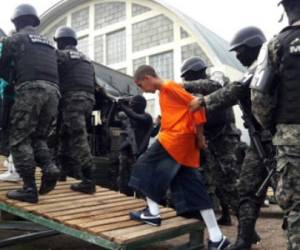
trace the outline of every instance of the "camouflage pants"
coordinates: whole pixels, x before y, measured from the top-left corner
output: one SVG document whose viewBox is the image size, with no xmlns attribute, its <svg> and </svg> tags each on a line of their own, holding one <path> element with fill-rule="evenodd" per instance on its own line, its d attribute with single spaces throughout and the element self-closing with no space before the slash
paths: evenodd
<svg viewBox="0 0 300 250">
<path fill-rule="evenodd" d="M 51 129 L 51 125 L 56 121 L 59 98 L 60 95 L 58 89 L 54 84 L 43 81 L 35 81 L 31 82 L 26 82 L 16 88 L 16 94 L 15 101 L 10 114 L 10 127 L 9 138 L 10 148 L 16 168 L 22 177 L 33 174 L 36 164 L 43 168 L 52 163 L 50 151 L 47 145 L 47 140 Z"/>
<path fill-rule="evenodd" d="M 238 139 L 236 136 L 226 135 L 221 135 L 217 140 L 210 143 L 207 150 L 206 155 L 206 159 L 208 167 L 208 174 L 211 173 L 211 179 L 215 187 L 215 191 L 217 196 L 223 204 L 227 204 L 236 214 L 238 211 L 238 205 L 239 197 L 237 187 L 237 180 L 239 176 L 239 168 L 237 164 L 237 158 L 235 152 L 235 150 L 238 144 Z M 203 175 L 207 176 L 207 172 Z"/>
<path fill-rule="evenodd" d="M 69 92 L 63 96 L 60 105 L 60 113 L 61 117 L 60 132 L 59 131 L 60 138 L 58 154 L 59 163 L 64 171 L 68 174 L 82 179 L 82 170 L 94 167 L 93 166 L 93 159 L 88 141 L 87 126 L 86 121 L 91 118 L 94 102 L 95 102 L 94 95 L 81 91 Z"/>
<path fill-rule="evenodd" d="M 276 192 L 276 196 L 278 203 L 281 207 L 286 215 L 287 221 L 287 231 L 289 247 L 289 250 L 300 250 L 300 145 L 295 146 L 277 146 L 278 156 L 278 162 L 277 164 L 279 172 L 279 180 Z"/>
<path fill-rule="evenodd" d="M 258 189 L 265 179 L 267 175 L 267 171 L 262 164 L 256 151 L 256 150 L 252 144 L 246 153 L 246 155 L 242 167 L 240 176 L 239 189 L 240 198 L 239 213 L 239 217 L 240 221 L 247 220 L 255 220 L 258 218 L 260 209 L 264 201 L 266 195 L 267 187 L 263 193 L 260 197 L 256 197 L 256 193 Z M 269 143 L 264 143 L 264 147 L 268 154 L 273 154 L 273 146 L 270 141 Z"/>
</svg>

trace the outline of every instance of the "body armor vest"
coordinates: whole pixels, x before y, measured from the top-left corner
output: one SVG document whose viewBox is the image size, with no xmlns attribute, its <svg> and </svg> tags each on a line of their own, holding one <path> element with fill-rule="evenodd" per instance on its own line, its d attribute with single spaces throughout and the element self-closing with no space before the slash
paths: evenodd
<svg viewBox="0 0 300 250">
<path fill-rule="evenodd" d="M 12 40 L 14 41 L 15 45 L 14 58 L 14 62 L 16 74 L 16 84 L 22 83 L 28 81 L 43 80 L 58 84 L 58 79 L 57 58 L 55 49 L 52 45 L 51 42 L 44 37 L 36 33 L 35 29 L 31 27 L 27 27 L 12 36 Z"/>
<path fill-rule="evenodd" d="M 284 29 L 278 36 L 278 41 L 280 45 L 280 49 L 278 53 L 279 62 L 277 62 L 279 75 L 278 96 L 276 119 L 276 124 L 300 124 L 300 112 L 299 114 L 300 106 L 300 39 L 300 26 L 291 26 Z"/>
<path fill-rule="evenodd" d="M 69 91 L 86 91 L 92 93 L 94 93 L 95 88 L 94 83 L 95 83 L 94 74 L 94 69 L 92 63 L 87 59 L 85 55 L 78 51 L 74 48 L 75 49 L 71 49 L 60 51 L 61 55 L 65 57 L 65 59 L 61 65 L 59 65 L 60 84 L 61 92 L 63 93 Z"/>
</svg>

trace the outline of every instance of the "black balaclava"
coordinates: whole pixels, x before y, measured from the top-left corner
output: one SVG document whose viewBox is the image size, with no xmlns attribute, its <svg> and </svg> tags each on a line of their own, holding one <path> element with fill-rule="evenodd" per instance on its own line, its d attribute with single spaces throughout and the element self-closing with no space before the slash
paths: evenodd
<svg viewBox="0 0 300 250">
<path fill-rule="evenodd" d="M 245 46 L 238 47 L 236 51 L 236 56 L 237 58 L 242 64 L 243 65 L 247 67 L 251 66 L 253 63 L 257 58 L 259 54 L 261 47 L 261 46 L 256 47 L 252 48 L 244 45 Z"/>
<path fill-rule="evenodd" d="M 58 39 L 57 40 L 57 48 L 60 50 L 62 50 L 66 49 L 67 46 L 74 46 L 75 48 L 76 44 L 72 38 L 60 38 Z"/>
<path fill-rule="evenodd" d="M 130 106 L 133 110 L 135 112 L 140 114 L 144 113 L 146 108 L 147 102 L 145 98 L 141 95 L 137 95 L 133 97 L 132 98 L 130 101 Z"/>
</svg>

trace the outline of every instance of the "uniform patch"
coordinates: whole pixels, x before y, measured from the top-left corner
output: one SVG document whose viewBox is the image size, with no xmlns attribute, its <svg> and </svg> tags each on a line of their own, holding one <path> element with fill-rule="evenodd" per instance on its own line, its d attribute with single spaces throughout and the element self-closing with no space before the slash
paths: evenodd
<svg viewBox="0 0 300 250">
<path fill-rule="evenodd" d="M 30 34 L 28 35 L 30 40 L 32 43 L 36 43 L 43 44 L 49 46 L 53 48 L 53 46 L 51 42 L 47 39 L 46 38 L 36 34 Z"/>
<path fill-rule="evenodd" d="M 300 55 L 300 38 L 297 38 L 295 39 L 291 42 L 289 47 L 289 51 L 291 55 Z"/>
<path fill-rule="evenodd" d="M 81 57 L 81 56 L 80 52 L 76 51 L 70 51 L 69 54 L 71 59 L 80 59 Z"/>
</svg>

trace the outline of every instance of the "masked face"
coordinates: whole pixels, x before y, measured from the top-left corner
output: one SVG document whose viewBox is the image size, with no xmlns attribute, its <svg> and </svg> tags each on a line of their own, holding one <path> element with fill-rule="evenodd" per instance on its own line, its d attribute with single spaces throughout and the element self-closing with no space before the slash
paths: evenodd
<svg viewBox="0 0 300 250">
<path fill-rule="evenodd" d="M 235 51 L 236 51 L 236 55 L 237 59 L 241 62 L 241 64 L 247 67 L 251 66 L 256 59 L 257 59 L 259 51 L 259 49 L 255 48 L 249 48 L 245 46 L 240 46 L 242 47 L 238 47 Z"/>
</svg>

